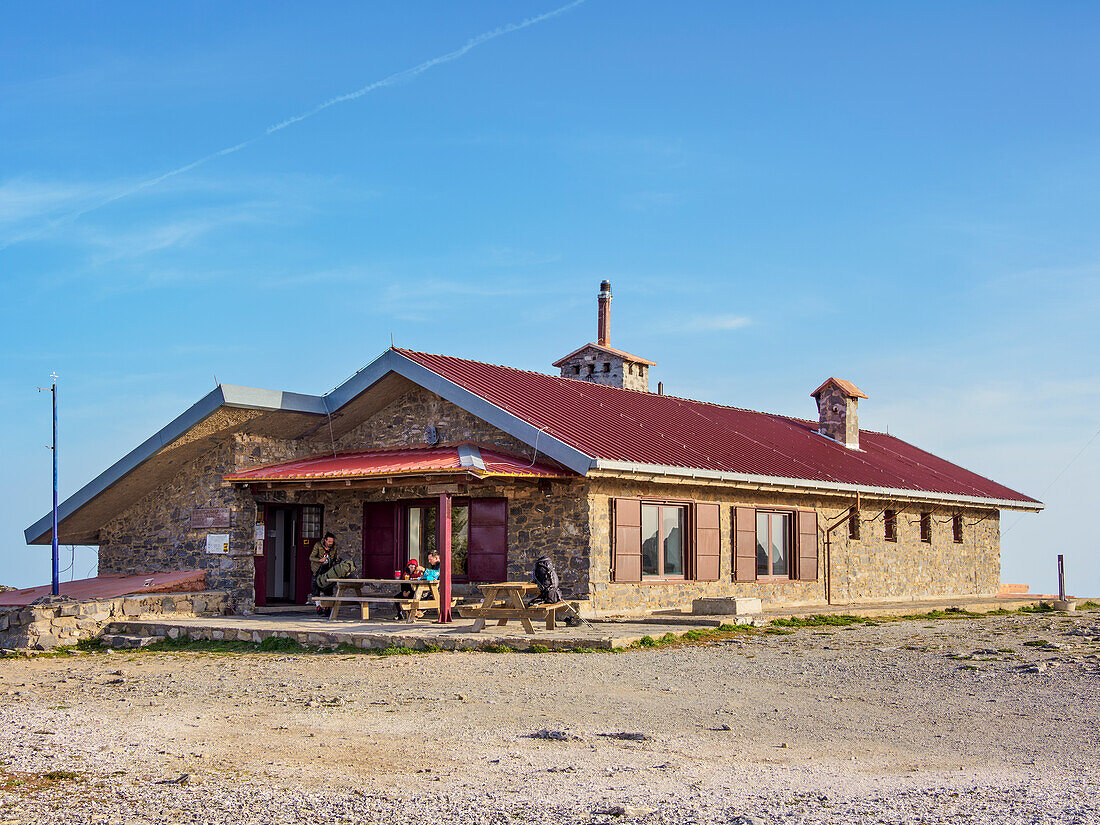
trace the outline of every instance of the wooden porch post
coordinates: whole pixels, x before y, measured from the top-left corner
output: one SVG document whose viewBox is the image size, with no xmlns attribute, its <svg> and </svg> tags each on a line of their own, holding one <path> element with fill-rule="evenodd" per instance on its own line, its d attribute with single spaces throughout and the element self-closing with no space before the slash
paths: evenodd
<svg viewBox="0 0 1100 825">
<path fill-rule="evenodd" d="M 452 523 L 452 502 L 450 493 L 441 493 L 439 499 L 439 515 L 438 519 L 439 533 L 437 544 L 440 554 L 440 594 L 439 623 L 451 623 L 451 595 Z"/>
</svg>

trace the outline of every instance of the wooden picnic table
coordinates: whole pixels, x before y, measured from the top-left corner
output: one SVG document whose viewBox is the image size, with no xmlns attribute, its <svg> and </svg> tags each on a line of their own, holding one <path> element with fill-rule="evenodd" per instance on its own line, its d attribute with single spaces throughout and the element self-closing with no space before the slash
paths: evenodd
<svg viewBox="0 0 1100 825">
<path fill-rule="evenodd" d="M 348 578 L 333 580 L 335 588 L 332 596 L 314 596 L 313 601 L 320 606 L 332 604 L 329 619 L 337 619 L 340 607 L 344 604 L 358 604 L 361 611 L 361 618 L 366 621 L 370 618 L 369 605 L 373 603 L 395 604 L 407 612 L 407 623 L 413 623 L 419 611 L 432 608 L 439 609 L 439 581 L 420 579 L 373 579 Z M 364 595 L 364 589 L 385 586 L 399 588 L 406 585 L 412 589 L 412 596 L 402 596 L 395 592 L 393 596 L 373 595 Z"/>
<path fill-rule="evenodd" d="M 556 612 L 567 608 L 566 602 L 525 606 L 523 599 L 524 595 L 539 591 L 538 585 L 530 582 L 504 582 L 478 585 L 484 596 L 482 604 L 474 608 L 463 608 L 461 612 L 463 617 L 475 617 L 473 632 L 480 632 L 484 627 L 487 619 L 497 619 L 497 626 L 504 626 L 511 620 L 519 620 L 527 633 L 535 633 L 531 620 L 545 621 L 546 629 L 553 630 L 556 626 Z"/>
</svg>

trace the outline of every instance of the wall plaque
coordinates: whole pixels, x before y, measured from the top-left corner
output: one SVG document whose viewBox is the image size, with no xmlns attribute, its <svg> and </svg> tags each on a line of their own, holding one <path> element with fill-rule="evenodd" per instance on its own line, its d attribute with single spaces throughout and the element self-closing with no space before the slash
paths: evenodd
<svg viewBox="0 0 1100 825">
<path fill-rule="evenodd" d="M 191 529 L 201 530 L 206 529 L 229 529 L 231 525 L 231 508 L 226 507 L 222 508 L 199 508 L 192 510 L 190 524 Z"/>
</svg>

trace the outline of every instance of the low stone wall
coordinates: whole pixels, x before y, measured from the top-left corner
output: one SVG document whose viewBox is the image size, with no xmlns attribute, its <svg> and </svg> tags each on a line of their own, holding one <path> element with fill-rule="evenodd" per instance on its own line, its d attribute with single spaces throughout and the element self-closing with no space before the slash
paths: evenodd
<svg viewBox="0 0 1100 825">
<path fill-rule="evenodd" d="M 119 619 L 170 614 L 201 615 L 221 615 L 228 611 L 227 593 L 219 591 L 201 591 L 197 592 L 140 594 L 109 599 L 81 601 L 69 600 L 27 606 L 0 609 L 0 648 L 46 650 L 100 637 L 108 623 Z"/>
</svg>

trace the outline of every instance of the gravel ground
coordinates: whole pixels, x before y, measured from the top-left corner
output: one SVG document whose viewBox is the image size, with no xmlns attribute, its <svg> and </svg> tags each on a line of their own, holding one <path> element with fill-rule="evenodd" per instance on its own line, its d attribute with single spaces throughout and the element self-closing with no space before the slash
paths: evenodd
<svg viewBox="0 0 1100 825">
<path fill-rule="evenodd" d="M 653 823 L 1100 823 L 1100 612 L 1077 615 L 1022 614 L 975 619 L 911 620 L 848 628 L 808 627 L 786 634 L 739 635 L 724 642 L 618 653 L 562 654 L 440 653 L 382 658 L 370 656 L 134 652 L 0 660 L 0 823 L 348 823 L 594 823 L 631 821 Z"/>
</svg>

